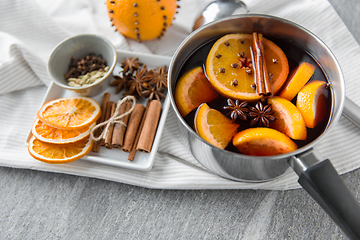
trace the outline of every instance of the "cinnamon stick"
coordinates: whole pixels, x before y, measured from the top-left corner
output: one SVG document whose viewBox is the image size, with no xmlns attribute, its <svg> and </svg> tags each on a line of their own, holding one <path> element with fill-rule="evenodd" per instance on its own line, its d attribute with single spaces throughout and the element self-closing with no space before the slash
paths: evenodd
<svg viewBox="0 0 360 240">
<path fill-rule="evenodd" d="M 263 35 L 259 33 L 258 36 L 260 45 L 260 49 L 263 60 L 262 62 L 264 63 L 262 64 L 263 70 L 263 76 L 265 88 L 265 95 L 267 96 L 271 96 L 272 94 L 272 87 L 271 80 L 269 76 L 269 75 L 265 58 L 264 48 L 263 39 Z"/>
<path fill-rule="evenodd" d="M 132 112 L 128 122 L 128 126 L 126 132 L 124 140 L 124 143 L 122 147 L 122 150 L 126 152 L 130 152 L 133 146 L 138 129 L 145 110 L 145 107 L 141 104 L 136 104 L 133 111 Z"/>
<path fill-rule="evenodd" d="M 253 35 L 253 46 L 254 56 L 255 64 L 254 62 L 255 72 L 255 81 L 257 93 L 259 95 L 264 95 L 265 91 L 264 81 L 262 71 L 262 63 L 261 50 L 260 48 L 258 36 L 256 32 L 254 32 Z"/>
<path fill-rule="evenodd" d="M 133 161 L 135 158 L 137 150 L 137 147 L 142 130 L 144 125 L 145 121 L 149 108 L 149 107 L 151 100 L 148 100 L 146 105 L 145 110 L 138 129 L 133 146 L 128 156 L 128 160 Z"/>
<path fill-rule="evenodd" d="M 112 146 L 116 148 L 122 147 L 117 145 L 120 141 L 119 132 L 120 128 L 120 124 L 115 124 L 112 138 Z M 126 109 L 126 105 L 125 103 L 120 105 L 119 115 L 121 115 L 125 113 Z"/>
<path fill-rule="evenodd" d="M 102 103 L 101 108 L 103 111 L 101 116 L 100 119 L 99 117 L 100 121 L 99 123 L 104 121 L 105 120 L 106 110 L 107 104 L 110 98 L 110 94 L 111 93 L 107 92 L 105 94 L 104 92 Z"/>
<path fill-rule="evenodd" d="M 114 124 L 111 124 L 111 122 L 106 133 L 105 138 L 105 147 L 111 149 L 112 147 L 111 141 L 112 139 L 113 134 Z M 109 118 L 113 116 L 115 112 L 116 108 L 116 103 L 112 103 L 111 107 L 111 111 L 109 112 L 111 112 Z"/>
<path fill-rule="evenodd" d="M 100 117 L 97 121 L 97 124 L 102 123 L 104 121 L 106 113 L 106 110 L 107 104 L 110 98 L 110 94 L 111 93 L 108 92 L 104 93 L 101 105 L 101 109 L 102 113 Z M 95 152 L 99 152 L 100 148 L 100 141 L 96 141 L 93 146 L 92 151 Z M 96 130 L 95 136 L 98 137 L 101 132 L 101 130 L 100 128 L 97 132 Z"/>
<path fill-rule="evenodd" d="M 120 148 L 123 146 L 124 138 L 127 126 L 126 128 L 126 126 L 128 122 L 129 116 L 129 114 L 120 119 L 125 125 L 118 123 L 115 124 L 112 139 L 112 146 L 115 148 Z M 124 113 L 129 111 L 132 105 L 133 104 L 129 101 L 126 101 L 125 103 L 120 106 L 120 115 Z"/>
<path fill-rule="evenodd" d="M 269 77 L 265 58 L 263 42 L 263 38 L 262 34 L 259 34 L 255 32 L 253 34 L 253 45 L 254 57 L 255 65 L 254 63 L 255 71 L 255 83 L 257 87 L 256 90 L 257 90 L 257 94 L 260 95 L 268 96 L 272 94 L 272 89 L 271 82 Z"/>
<path fill-rule="evenodd" d="M 143 128 L 140 135 L 139 141 L 137 146 L 137 150 L 148 153 L 150 152 L 152 147 L 155 136 L 158 123 L 160 117 L 161 109 L 161 102 L 157 100 L 152 100 L 150 103 L 148 112 L 147 113 Z"/>
<path fill-rule="evenodd" d="M 107 121 L 111 116 L 111 111 L 113 104 L 116 104 L 112 101 L 108 101 L 107 104 L 106 111 L 104 119 L 104 121 Z M 103 138 L 101 141 L 100 139 L 100 144 L 101 146 L 105 146 L 105 141 Z"/>
</svg>

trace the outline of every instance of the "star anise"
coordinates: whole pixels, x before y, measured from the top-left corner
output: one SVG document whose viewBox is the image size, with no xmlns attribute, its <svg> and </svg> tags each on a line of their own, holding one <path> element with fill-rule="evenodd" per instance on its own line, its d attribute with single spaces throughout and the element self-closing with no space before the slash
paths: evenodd
<svg viewBox="0 0 360 240">
<path fill-rule="evenodd" d="M 115 80 L 110 83 L 110 86 L 116 86 L 116 93 L 119 93 L 122 89 L 126 89 L 128 81 L 129 80 L 131 76 L 129 75 L 125 75 L 122 77 L 115 75 L 114 76 Z"/>
<path fill-rule="evenodd" d="M 138 58 L 136 57 L 131 59 L 130 57 L 126 57 L 126 59 L 122 61 L 121 62 L 121 66 L 123 69 L 123 73 L 128 73 L 133 74 L 133 72 L 139 69 L 140 69 L 143 64 L 142 62 L 138 61 Z"/>
<path fill-rule="evenodd" d="M 232 120 L 235 121 L 239 118 L 244 121 L 248 120 L 247 119 L 247 114 L 245 113 L 249 112 L 248 108 L 247 107 L 248 103 L 246 101 L 240 102 L 239 100 L 235 100 L 235 101 L 229 98 L 227 101 L 228 106 L 224 106 L 223 109 L 226 110 L 230 111 L 229 113 Z"/>
<path fill-rule="evenodd" d="M 142 91 L 146 84 L 148 80 L 147 71 L 147 67 L 145 64 L 141 70 L 139 69 L 136 71 L 134 77 L 133 75 L 129 81 L 128 80 L 127 86 L 129 86 L 129 91 L 125 94 L 128 95 L 132 95 L 137 94 L 140 98 L 142 95 Z"/>
<path fill-rule="evenodd" d="M 165 96 L 162 92 L 162 90 L 160 90 L 156 87 L 157 86 L 153 87 L 147 83 L 144 87 L 145 89 L 142 93 L 143 96 L 149 98 L 149 100 L 157 99 L 159 101 L 165 98 Z"/>
<path fill-rule="evenodd" d="M 268 127 L 271 121 L 275 121 L 277 119 L 273 114 L 275 113 L 272 110 L 271 104 L 264 106 L 260 101 L 256 103 L 255 107 L 251 106 L 249 107 L 250 111 L 248 115 L 251 119 L 252 118 L 250 123 L 252 127 L 253 126 L 256 125 Z"/>
<path fill-rule="evenodd" d="M 149 76 L 151 79 L 149 83 L 150 85 L 154 85 L 156 88 L 156 89 L 160 90 L 163 88 L 161 87 L 167 88 L 167 73 L 166 66 L 163 67 L 159 68 L 158 69 L 158 66 L 156 70 L 152 70 Z"/>
</svg>

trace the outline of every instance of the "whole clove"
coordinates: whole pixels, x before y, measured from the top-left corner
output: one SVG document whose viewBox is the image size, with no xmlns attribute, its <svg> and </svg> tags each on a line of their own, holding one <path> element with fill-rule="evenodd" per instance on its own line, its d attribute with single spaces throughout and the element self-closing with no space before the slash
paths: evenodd
<svg viewBox="0 0 360 240">
<path fill-rule="evenodd" d="M 95 53 L 91 53 L 86 56 L 79 59 L 78 59 L 74 56 L 71 57 L 69 65 L 69 70 L 65 75 L 65 79 L 73 78 L 77 78 L 81 75 L 84 75 L 93 71 L 98 70 L 102 71 L 107 67 L 106 62 L 105 58 L 104 60 L 101 54 L 97 55 L 93 54 Z"/>
</svg>

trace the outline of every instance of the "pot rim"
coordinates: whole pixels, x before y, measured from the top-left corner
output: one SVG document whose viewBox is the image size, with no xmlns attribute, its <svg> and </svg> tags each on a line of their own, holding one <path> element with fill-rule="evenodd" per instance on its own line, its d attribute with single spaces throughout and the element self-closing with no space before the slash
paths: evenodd
<svg viewBox="0 0 360 240">
<path fill-rule="evenodd" d="M 317 143 L 327 135 L 329 131 L 333 128 L 340 118 L 343 110 L 345 99 L 345 82 L 340 65 L 334 54 L 328 46 L 316 35 L 304 27 L 296 23 L 286 19 L 275 16 L 264 14 L 239 14 L 217 20 L 200 27 L 191 33 L 184 39 L 175 52 L 169 65 L 168 78 L 168 92 L 172 106 L 176 114 L 178 119 L 186 129 L 198 139 L 209 146 L 214 148 L 226 154 L 235 154 L 240 156 L 245 159 L 252 160 L 266 159 L 269 160 L 277 160 L 281 158 L 289 158 L 312 149 Z M 272 19 L 284 22 L 287 24 L 294 26 L 313 38 L 327 51 L 329 56 L 331 56 L 331 61 L 334 63 L 340 74 L 341 79 L 339 79 L 341 92 L 340 98 L 338 111 L 334 113 L 334 91 L 331 91 L 332 97 L 332 107 L 330 116 L 326 128 L 316 139 L 304 146 L 294 151 L 284 154 L 272 156 L 263 156 L 265 157 L 247 155 L 239 153 L 235 153 L 225 149 L 221 149 L 209 143 L 203 139 L 188 125 L 180 114 L 176 106 L 173 94 L 174 90 L 171 82 L 177 80 L 179 72 L 173 73 L 174 62 L 185 44 L 195 36 L 205 29 L 226 21 L 230 21 L 235 19 L 248 18 L 261 18 Z M 309 55 L 317 62 L 319 61 L 313 54 L 308 52 Z M 192 50 L 195 51 L 205 43 L 202 43 L 196 48 Z M 217 38 L 215 35 L 213 39 Z M 322 68 L 321 64 L 318 65 Z M 191 55 L 190 53 L 187 58 Z"/>
</svg>

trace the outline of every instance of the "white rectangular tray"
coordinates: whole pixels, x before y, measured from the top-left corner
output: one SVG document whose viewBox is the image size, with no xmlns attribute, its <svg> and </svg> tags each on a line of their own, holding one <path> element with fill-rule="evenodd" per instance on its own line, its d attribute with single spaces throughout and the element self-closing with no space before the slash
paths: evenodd
<svg viewBox="0 0 360 240">
<path fill-rule="evenodd" d="M 103 146 L 100 147 L 99 153 L 91 152 L 81 159 L 108 165 L 143 171 L 149 171 L 152 167 L 154 163 L 156 154 L 164 127 L 167 115 L 170 105 L 170 100 L 167 96 L 162 105 L 162 111 L 153 145 L 150 153 L 137 152 L 134 161 L 128 161 L 128 153 L 123 152 L 121 149 L 108 149 Z M 141 62 L 147 65 L 147 69 L 155 69 L 158 67 L 169 66 L 171 57 L 162 56 L 149 54 L 145 54 L 127 51 L 117 51 L 118 61 L 114 70 L 113 75 L 118 75 L 121 70 L 120 62 L 128 57 L 135 58 L 133 57 L 138 57 Z M 75 96 L 76 94 L 71 91 L 62 88 L 53 83 L 51 83 L 43 100 L 43 104 L 54 99 L 65 97 Z M 104 93 L 107 92 L 111 93 L 110 100 L 116 102 L 123 97 L 123 90 L 119 93 L 115 94 L 116 87 L 110 86 L 98 95 L 93 97 L 91 97 L 100 104 Z M 142 98 L 137 101 L 139 103 L 146 104 L 146 100 Z M 29 140 L 32 135 L 30 131 L 27 141 Z"/>
</svg>

